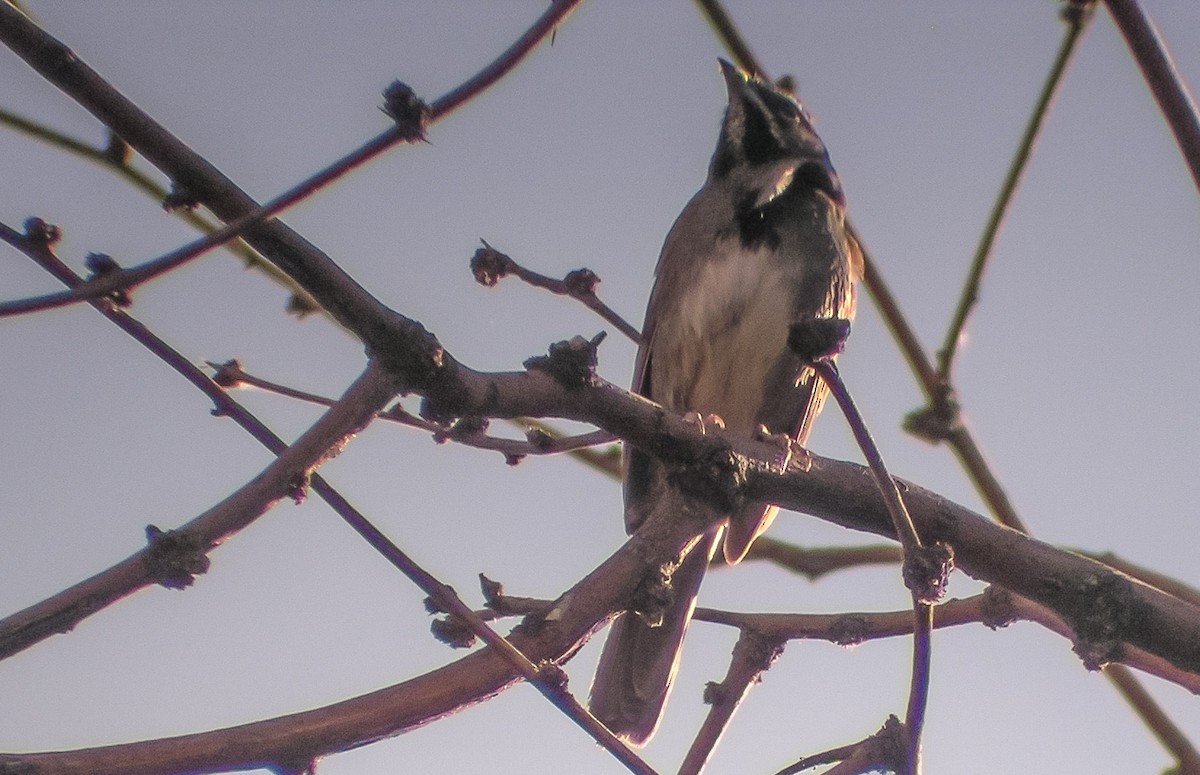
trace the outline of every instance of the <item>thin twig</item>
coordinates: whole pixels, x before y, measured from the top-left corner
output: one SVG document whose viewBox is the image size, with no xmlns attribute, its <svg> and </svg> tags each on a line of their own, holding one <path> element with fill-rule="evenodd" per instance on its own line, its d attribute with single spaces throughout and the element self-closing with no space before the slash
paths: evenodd
<svg viewBox="0 0 1200 775">
<path fill-rule="evenodd" d="M 541 427 L 527 428 L 525 441 L 487 435 L 487 420 L 480 418 L 462 419 L 449 425 L 425 419 L 409 412 L 398 403 L 376 415 L 379 419 L 419 429 L 432 434 L 436 442 L 453 441 L 462 445 L 503 454 L 511 465 L 515 465 L 526 456 L 545 456 L 561 454 L 578 454 L 596 446 L 614 443 L 616 437 L 607 431 L 599 430 L 572 436 L 553 433 Z M 279 395 L 322 406 L 332 406 L 336 400 L 257 377 L 245 371 L 239 362 L 235 359 L 220 363 L 205 361 L 214 370 L 213 381 L 227 389 L 246 385 Z M 595 465 L 600 456 L 593 452 L 592 458 L 585 462 Z"/>
<path fill-rule="evenodd" d="M 471 260 L 471 269 L 478 283 L 493 288 L 505 275 L 512 274 L 530 285 L 576 299 L 617 328 L 635 344 L 641 344 L 640 332 L 602 301 L 595 293 L 595 287 L 601 279 L 589 269 L 574 270 L 561 280 L 550 277 L 525 268 L 509 256 L 495 249 L 485 241 L 481 241 L 485 247 L 478 249 Z"/>
<path fill-rule="evenodd" d="M 697 775 L 703 770 L 736 710 L 752 685 L 756 684 L 763 674 L 782 654 L 784 641 L 776 637 L 768 636 L 751 629 L 743 629 L 734 647 L 726 676 L 718 683 L 711 683 L 705 688 L 704 699 L 710 706 L 710 710 L 695 737 L 678 771 L 678 775 Z"/>
<path fill-rule="evenodd" d="M 137 321 L 107 302 L 98 299 L 90 304 L 213 399 L 218 414 L 231 417 L 278 457 L 261 476 L 173 533 L 186 535 L 197 551 L 204 553 L 265 512 L 270 504 L 282 497 L 297 496 L 303 486 L 307 472 L 389 401 L 394 392 L 375 370 L 370 370 L 347 395 L 361 394 L 366 403 L 343 402 L 326 414 L 293 445 L 286 444 L 217 386 L 204 373 Z M 46 600 L 0 621 L 0 656 L 9 656 L 51 635 L 70 630 L 85 617 L 134 592 L 157 581 L 147 563 L 153 552 L 152 545 L 113 567 Z M 23 235 L 0 223 L 0 239 L 18 248 L 67 285 L 81 280 L 55 256 L 50 248 L 51 241 Z M 44 223 L 40 234 L 50 233 Z M 380 402 L 378 406 L 369 406 L 372 400 Z M 183 581 L 172 585 L 185 586 Z"/>
<path fill-rule="evenodd" d="M 906 775 L 917 775 L 920 771 L 920 739 L 927 704 L 931 665 L 932 604 L 942 597 L 949 574 L 952 555 L 948 547 L 927 547 L 923 545 L 901 496 L 896 482 L 887 471 L 883 459 L 832 360 L 822 359 L 810 364 L 829 389 L 842 410 L 873 475 L 887 506 L 904 552 L 904 575 L 906 586 L 912 591 L 914 626 L 912 671 L 905 726 L 909 734 L 906 763 Z"/>
<path fill-rule="evenodd" d="M 1200 119 L 1195 102 L 1175 66 L 1163 40 L 1136 0 L 1104 0 L 1109 12 L 1128 45 L 1144 76 L 1175 138 L 1196 185 L 1200 190 Z"/>
<path fill-rule="evenodd" d="M 138 266 L 98 276 L 73 290 L 0 303 L 0 317 L 38 312 L 110 295 L 115 291 L 132 289 L 174 269 L 218 247 L 240 235 L 247 229 L 301 201 L 335 180 L 360 166 L 405 138 L 400 128 L 392 127 L 356 150 L 275 198 L 194 241 Z"/>
<path fill-rule="evenodd" d="M 804 576 L 810 581 L 815 581 L 832 572 L 871 565 L 898 564 L 903 560 L 903 550 L 893 544 L 880 544 L 863 546 L 801 547 L 765 535 L 757 538 L 750 548 L 744 560 L 763 560 Z M 725 567 L 725 563 L 716 561 L 713 568 Z"/>
<path fill-rule="evenodd" d="M 137 267 L 99 277 L 77 290 L 0 304 L 0 317 L 48 309 L 93 298 L 101 298 L 117 290 L 132 288 L 199 256 L 301 200 L 401 142 L 419 139 L 421 135 L 398 123 L 365 144 L 264 205 L 250 205 L 234 217 L 223 217 L 227 225 L 203 238 Z M 557 0 L 519 40 L 477 75 L 429 106 L 428 122 L 436 121 L 462 105 L 508 72 L 543 38 L 573 10 L 580 0 Z M 78 67 L 84 66 L 59 43 L 31 25 L 23 15 L 5 4 L 0 4 L 0 39 L 33 64 L 40 63 L 42 75 L 63 88 L 53 62 L 41 62 L 41 57 L 58 62 L 66 57 Z M 113 91 L 105 111 L 117 116 L 138 110 Z M 136 147 L 138 143 L 111 121 L 105 121 L 108 126 Z M 138 118 L 151 133 L 166 134 L 148 118 Z M 163 166 L 159 160 L 148 156 L 155 165 Z M 192 192 L 202 200 L 200 190 Z M 65 91 L 78 97 L 70 88 Z"/>
<path fill-rule="evenodd" d="M 888 472 L 877 447 L 845 384 L 841 379 L 836 366 L 830 360 L 819 360 L 810 365 L 824 382 L 841 409 L 876 481 L 892 519 L 894 528 L 906 555 L 921 548 L 922 543 L 902 498 L 897 484 Z"/>
<path fill-rule="evenodd" d="M 549 7 L 519 39 L 476 75 L 430 105 L 430 121 L 434 122 L 447 116 L 487 89 L 509 72 L 548 35 L 552 33 L 583 0 L 550 0 Z"/>
<path fill-rule="evenodd" d="M 155 201 L 163 203 L 168 195 L 168 190 L 131 164 L 128 159 L 114 157 L 109 147 L 97 147 L 0 107 L 0 123 L 51 146 L 60 148 L 113 172 Z M 238 238 L 226 243 L 225 248 L 240 258 L 245 265 L 263 273 L 292 293 L 291 310 L 301 314 L 306 314 L 321 309 L 314 299 L 288 276 Z M 220 227 L 186 207 L 176 207 L 171 212 L 201 232 L 208 235 Z"/>
<path fill-rule="evenodd" d="M 997 237 L 1015 193 L 1020 183 L 1043 125 L 1075 49 L 1093 13 L 1094 4 L 1072 2 L 1065 6 L 1062 16 L 1067 26 L 1060 48 L 1048 74 L 982 234 L 963 287 L 961 296 L 938 355 L 938 371 L 943 380 L 950 381 L 954 361 L 970 315 L 978 301 L 980 285 Z"/>
<path fill-rule="evenodd" d="M 1120 689 L 1128 701 L 1133 705 L 1149 729 L 1165 748 L 1175 754 L 1179 765 L 1176 775 L 1200 775 L 1200 755 L 1185 734 L 1163 710 L 1135 676 L 1126 669 L 1114 670 L 1108 669 L 1105 673 Z M 1118 664 L 1111 667 L 1123 667 Z"/>
<path fill-rule="evenodd" d="M 272 500 L 296 491 L 298 476 L 307 477 L 309 470 L 326 457 L 330 448 L 339 447 L 348 435 L 356 432 L 396 394 L 390 379 L 383 381 L 378 365 L 374 362 L 340 402 L 330 402 L 330 411 L 292 446 L 287 446 L 239 406 L 237 415 L 257 431 L 264 431 L 277 458 L 264 473 L 208 511 L 171 534 L 184 535 L 203 554 L 265 512 Z M 310 483 L 333 510 L 386 559 L 429 595 L 439 610 L 453 614 L 499 654 L 561 710 L 634 773 L 654 773 L 650 768 L 567 692 L 560 670 L 554 665 L 535 665 L 490 627 L 448 587 L 422 568 L 322 479 L 312 476 Z M 69 629 L 87 615 L 155 581 L 150 560 L 155 548 L 153 544 L 112 569 L 0 622 L 0 655 L 8 655 L 49 635 Z M 160 356 L 205 388 L 206 394 L 221 393 L 225 404 L 236 404 L 212 381 L 132 318 L 109 303 L 97 299 L 90 304 Z M 82 282 L 51 252 L 52 239 L 35 240 L 0 223 L 0 238 L 22 251 L 67 284 Z M 380 404 L 369 415 L 347 414 L 373 399 Z M 57 235 L 44 225 L 35 235 Z M 298 463 L 290 458 L 299 456 L 308 462 Z M 323 447 L 319 439 L 330 439 Z"/>
<path fill-rule="evenodd" d="M 836 766 L 824 771 L 824 775 L 859 775 L 880 770 L 897 770 L 905 765 L 903 751 L 906 735 L 904 727 L 894 716 L 890 716 L 875 734 L 854 744 L 843 746 L 806 757 L 777 772 L 776 775 L 793 775 L 815 766 L 837 762 Z"/>
<path fill-rule="evenodd" d="M 719 0 L 695 0 L 698 6 L 711 25 L 718 38 L 722 41 L 737 65 L 750 74 L 766 78 L 765 72 L 757 59 L 750 49 L 749 45 L 724 9 Z"/>
<path fill-rule="evenodd" d="M 534 664 L 507 639 L 500 635 L 458 597 L 452 588 L 442 583 L 405 553 L 356 509 L 340 498 L 326 500 L 332 508 L 381 555 L 430 596 L 439 611 L 448 613 L 464 623 L 561 711 L 632 772 L 644 775 L 654 775 L 655 771 L 586 709 L 567 689 L 565 673 L 554 663 Z"/>
</svg>

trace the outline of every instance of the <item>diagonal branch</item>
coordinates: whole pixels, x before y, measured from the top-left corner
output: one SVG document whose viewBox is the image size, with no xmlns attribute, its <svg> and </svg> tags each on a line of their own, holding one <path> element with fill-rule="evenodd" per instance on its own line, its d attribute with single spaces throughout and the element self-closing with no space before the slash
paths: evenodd
<svg viewBox="0 0 1200 775">
<path fill-rule="evenodd" d="M 193 575 L 208 570 L 207 553 L 220 541 L 207 535 L 200 516 L 182 528 L 165 533 L 152 525 L 147 528 L 150 547 L 116 566 L 0 622 L 0 659 L 53 634 L 72 629 L 81 619 L 154 582 L 177 588 L 190 586 Z M 634 773 L 653 775 L 653 770 L 595 718 L 566 689 L 564 679 L 553 665 L 536 665 L 493 630 L 448 587 L 423 569 L 325 481 L 313 474 L 313 487 L 336 513 L 385 558 L 430 596 L 436 607 L 457 617 L 559 708 Z M 308 433 L 289 448 L 190 364 L 114 304 L 93 301 L 92 305 L 198 385 L 278 455 L 276 463 L 292 456 L 292 449 L 303 449 Z M 13 244 L 69 286 L 82 281 L 50 249 L 58 230 L 33 218 L 24 237 L 0 223 L 0 239 Z M 201 517 L 232 511 L 235 518 L 243 508 L 247 523 L 267 509 L 254 510 L 253 491 L 272 478 L 265 472 Z M 329 448 L 336 451 L 395 396 L 389 391 L 369 417 L 361 413 L 350 429 Z M 298 498 L 311 477 L 307 466 L 301 474 L 289 473 L 282 482 L 283 493 Z M 330 409 L 323 419 L 341 414 L 362 402 L 351 390 L 339 401 L 319 400 Z M 375 383 L 387 386 L 391 381 L 371 363 L 356 385 Z M 229 526 L 218 536 L 221 541 L 244 525 Z M 242 495 L 251 491 L 250 502 Z M 283 471 L 292 472 L 285 461 Z"/>
<path fill-rule="evenodd" d="M 0 621 L 0 657 L 8 656 L 51 635 L 70 630 L 86 616 L 154 582 L 176 587 L 190 585 L 190 577 L 182 580 L 177 571 L 164 571 L 164 565 L 173 568 L 183 561 L 202 570 L 206 563 L 200 557 L 266 512 L 281 499 L 300 497 L 310 472 L 367 423 L 395 394 L 394 379 L 372 363 L 340 400 L 294 443 L 286 448 L 260 474 L 238 490 L 164 538 L 152 530 L 150 545 L 105 571 Z M 168 548 L 175 554 L 186 549 L 189 557 L 164 557 Z"/>
<path fill-rule="evenodd" d="M 941 349 L 938 353 L 938 372 L 945 381 L 950 382 L 954 360 L 970 315 L 978 300 L 980 284 L 997 237 L 1032 154 L 1042 127 L 1078 42 L 1093 14 L 1094 5 L 1090 2 L 1072 2 L 1064 6 L 1062 16 L 1068 27 L 1055 60 L 1052 65 L 1000 190 L 974 255 L 962 293 Z"/>
<path fill-rule="evenodd" d="M 92 114 L 172 179 L 178 189 L 187 191 L 227 224 L 252 215 L 260 206 L 228 178 L 115 89 L 68 48 L 7 3 L 0 3 L 0 41 Z M 389 363 L 418 367 L 421 382 L 433 379 L 443 366 L 438 345 L 430 336 L 401 339 L 419 346 L 399 351 L 393 346 L 396 336 L 412 330 L 422 331 L 420 325 L 394 313 L 345 273 L 328 256 L 277 219 L 254 225 L 243 234 L 243 239 L 311 294 L 333 317 Z M 524 36 L 477 76 L 430 106 L 430 121 L 448 114 L 507 72 L 576 7 L 579 0 L 561 0 L 552 4 Z M 406 134 L 397 127 L 363 146 L 364 160 L 402 140 Z"/>
<path fill-rule="evenodd" d="M 84 141 L 57 131 L 13 112 L 0 108 L 0 124 L 47 144 L 93 162 L 123 178 L 135 188 L 157 202 L 165 203 L 169 195 L 168 190 L 132 164 L 126 154 L 115 154 L 111 151 L 120 139 L 110 133 L 110 144 L 105 147 L 94 146 Z M 247 245 L 238 239 L 224 246 L 245 264 L 265 274 L 275 282 L 286 288 L 293 294 L 288 306 L 289 311 L 302 315 L 317 311 L 318 305 L 289 278 L 273 265 L 265 261 Z M 208 234 L 219 228 L 209 220 L 188 207 L 177 207 L 172 212 L 200 232 Z"/>
<path fill-rule="evenodd" d="M 1162 39 L 1136 0 L 1104 0 L 1116 25 L 1125 39 L 1169 125 L 1196 185 L 1200 190 L 1200 117 L 1194 100 L 1177 70 Z"/>
</svg>

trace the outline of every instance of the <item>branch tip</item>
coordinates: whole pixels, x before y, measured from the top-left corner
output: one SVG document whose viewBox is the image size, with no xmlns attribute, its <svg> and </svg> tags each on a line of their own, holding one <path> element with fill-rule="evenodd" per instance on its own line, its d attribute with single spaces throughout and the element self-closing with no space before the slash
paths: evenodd
<svg viewBox="0 0 1200 775">
<path fill-rule="evenodd" d="M 24 221 L 25 239 L 31 243 L 48 248 L 58 243 L 62 237 L 62 233 L 58 226 L 49 223 L 38 217 L 30 217 Z"/>
<path fill-rule="evenodd" d="M 470 261 L 470 267 L 476 282 L 487 287 L 495 287 L 499 281 L 515 270 L 515 262 L 508 256 L 490 246 L 486 241 L 481 239 L 482 247 L 477 249 Z"/>
</svg>

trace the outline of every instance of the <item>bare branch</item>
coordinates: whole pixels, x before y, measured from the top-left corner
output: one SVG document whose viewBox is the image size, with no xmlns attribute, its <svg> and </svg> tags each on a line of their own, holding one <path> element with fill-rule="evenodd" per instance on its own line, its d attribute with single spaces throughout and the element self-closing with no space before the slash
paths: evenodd
<svg viewBox="0 0 1200 775">
<path fill-rule="evenodd" d="M 996 239 L 1031 156 L 1045 119 L 1078 43 L 1093 14 L 1094 6 L 1093 2 L 1070 2 L 1064 6 L 1062 17 L 1068 28 L 1052 65 L 1000 190 L 976 250 L 957 306 L 938 355 L 938 372 L 945 381 L 950 382 L 954 359 L 963 336 L 970 314 L 978 299 L 981 282 Z"/>
<path fill-rule="evenodd" d="M 718 38 L 730 53 L 737 65 L 750 74 L 766 78 L 766 74 L 744 38 L 724 9 L 719 0 L 695 0 L 697 4 L 709 22 Z"/>
<path fill-rule="evenodd" d="M 556 294 L 568 296 L 579 301 L 617 328 L 637 345 L 642 340 L 639 331 L 603 302 L 595 293 L 595 287 L 601 280 L 593 271 L 585 268 L 572 271 L 563 280 L 557 280 L 525 268 L 507 255 L 494 249 L 486 241 L 482 241 L 484 246 L 475 253 L 471 260 L 471 268 L 477 282 L 488 287 L 493 287 L 506 275 L 513 274 L 530 285 L 548 290 Z"/>
<path fill-rule="evenodd" d="M 75 54 L 11 6 L 0 3 L 0 39 L 43 76 L 94 115 L 122 139 L 170 177 L 177 187 L 190 193 L 228 225 L 242 218 L 253 219 L 260 206 L 240 188 L 100 77 Z M 426 336 L 416 351 L 398 351 L 392 344 L 395 334 L 421 326 L 392 312 L 353 280 L 325 254 L 276 219 L 249 228 L 242 237 L 307 291 L 337 320 L 389 363 L 425 364 L 423 381 L 441 366 L 438 343 Z M 578 0 L 556 1 L 518 42 L 477 76 L 430 106 L 430 121 L 436 121 L 506 73 L 577 5 Z M 324 185 L 323 176 L 341 174 L 408 137 L 397 125 L 313 179 L 314 185 Z"/>
<path fill-rule="evenodd" d="M 1165 44 L 1136 0 L 1104 0 L 1116 25 L 1124 37 L 1168 123 L 1196 185 L 1200 190 L 1200 118 L 1194 101 L 1173 63 Z"/>
<path fill-rule="evenodd" d="M 769 561 L 783 568 L 804 576 L 811 581 L 815 581 L 827 574 L 840 570 L 868 565 L 899 564 L 903 556 L 901 548 L 895 545 L 843 546 L 809 548 L 794 545 L 764 535 L 755 540 L 744 560 L 755 559 Z M 725 563 L 714 563 L 714 570 Z"/>
<path fill-rule="evenodd" d="M 309 481 L 309 473 L 371 420 L 376 412 L 396 395 L 393 379 L 373 363 L 346 392 L 345 396 L 294 443 L 280 450 L 279 455 L 257 476 L 222 501 L 171 533 L 173 546 L 187 545 L 204 554 L 265 513 L 282 498 L 300 498 Z M 118 564 L 43 601 L 0 621 L 0 657 L 7 657 L 51 635 L 71 630 L 83 618 L 148 585 L 161 582 L 175 587 L 186 585 L 174 573 L 164 578 L 162 556 L 164 545 L 161 538 Z M 156 529 L 150 533 L 152 540 L 162 533 Z"/>
<path fill-rule="evenodd" d="M 761 680 L 761 676 L 783 653 L 784 639 L 765 635 L 755 630 L 743 629 L 733 649 L 730 665 L 724 679 L 718 683 L 710 683 L 705 687 L 704 700 L 710 706 L 710 710 L 680 766 L 679 775 L 696 775 L 702 771 L 742 700 L 752 686 Z"/>
<path fill-rule="evenodd" d="M 486 418 L 463 418 L 449 425 L 428 420 L 410 413 L 398 402 L 377 415 L 380 419 L 419 429 L 431 433 L 437 443 L 452 441 L 472 448 L 501 452 L 510 465 L 515 465 L 528 455 L 540 456 L 580 453 L 598 445 L 609 444 L 617 440 L 611 433 L 600 430 L 574 436 L 565 436 L 553 432 L 538 421 L 526 421 L 526 441 L 492 436 L 486 433 L 488 426 Z M 280 395 L 323 406 L 334 406 L 335 400 L 267 380 L 247 373 L 236 358 L 223 363 L 205 362 L 214 370 L 213 381 L 226 389 L 249 386 Z M 594 453 L 584 461 L 609 473 L 614 467 L 601 461 L 601 456 Z M 522 425 L 522 418 L 511 421 Z"/>
<path fill-rule="evenodd" d="M 128 158 L 113 153 L 118 137 L 110 133 L 110 144 L 105 147 L 94 147 L 86 142 L 55 130 L 0 107 L 0 123 L 24 134 L 98 164 L 122 177 L 135 188 L 157 202 L 165 203 L 169 195 L 168 190 L 131 164 Z M 275 282 L 287 288 L 292 295 L 288 310 L 302 316 L 318 310 L 320 306 L 290 278 L 264 259 L 239 238 L 226 243 L 224 247 L 242 260 L 243 264 L 265 274 Z M 171 212 L 201 232 L 209 235 L 219 227 L 187 207 L 175 207 Z"/>
</svg>

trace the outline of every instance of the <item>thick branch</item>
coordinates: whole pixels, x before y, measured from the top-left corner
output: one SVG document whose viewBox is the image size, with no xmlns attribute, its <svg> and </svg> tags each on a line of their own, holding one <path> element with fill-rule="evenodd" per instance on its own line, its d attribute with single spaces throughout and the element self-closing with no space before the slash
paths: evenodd
<svg viewBox="0 0 1200 775">
<path fill-rule="evenodd" d="M 48 80 L 84 107 L 127 143 L 227 224 L 258 209 L 258 204 L 228 178 L 120 93 L 60 42 L 42 30 L 12 6 L 0 2 L 0 40 Z M 444 359 L 439 344 L 419 324 L 393 312 L 352 279 L 324 253 L 281 222 L 274 220 L 247 229 L 242 238 L 311 294 L 338 322 L 357 335 L 373 353 L 425 386 L 435 382 L 440 374 L 453 372 L 454 364 Z M 474 79 L 432 105 L 432 118 L 441 117 L 503 75 L 574 8 L 579 0 L 555 2 L 519 41 Z"/>
<path fill-rule="evenodd" d="M 0 772 L 25 766 L 42 775 L 156 775 L 210 772 L 244 768 L 249 761 L 274 766 L 312 761 L 316 756 L 350 748 L 410 730 L 489 698 L 517 680 L 515 668 L 489 648 L 472 654 L 453 664 L 401 684 L 322 708 L 228 729 L 145 742 L 74 751 L 0 756 Z M 524 622 L 510 636 L 511 643 L 532 661 L 564 662 L 629 598 L 638 582 L 662 556 L 662 546 L 681 546 L 694 536 L 695 525 L 668 517 L 653 519 L 616 554 L 558 599 L 550 616 Z"/>
</svg>

